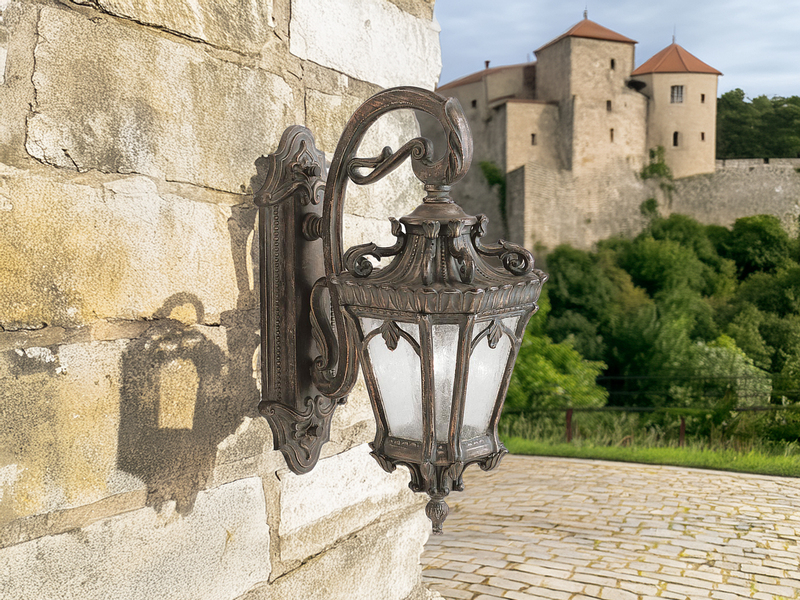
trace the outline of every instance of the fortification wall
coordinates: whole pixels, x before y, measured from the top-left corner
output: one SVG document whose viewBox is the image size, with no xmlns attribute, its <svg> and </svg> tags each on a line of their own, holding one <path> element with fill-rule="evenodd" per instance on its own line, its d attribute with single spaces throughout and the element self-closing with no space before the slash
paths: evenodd
<svg viewBox="0 0 800 600">
<path fill-rule="evenodd" d="M 724 167 L 712 174 L 683 178 L 674 181 L 674 190 L 669 197 L 659 190 L 659 203 L 666 211 L 687 214 L 706 224 L 732 225 L 737 218 L 758 214 L 771 214 L 781 218 L 786 228 L 795 236 L 798 232 L 798 218 L 800 214 L 800 174 L 796 170 L 800 165 L 798 159 L 772 159 L 768 165 L 758 158 L 759 162 L 747 161 L 725 161 Z"/>
<path fill-rule="evenodd" d="M 257 413 L 259 329 L 256 215 L 251 194 L 262 182 L 258 158 L 273 151 L 287 125 L 307 124 L 329 157 L 348 117 L 359 104 L 384 86 L 410 84 L 433 88 L 439 69 L 438 31 L 432 21 L 433 0 L 138 0 L 0 0 L 0 507 L 0 597 L 15 600 L 79 599 L 272 600 L 285 599 L 398 600 L 421 597 L 419 557 L 430 527 L 402 469 L 388 476 L 367 453 L 375 424 L 362 383 L 335 415 L 331 438 L 315 471 L 299 477 L 288 471 L 265 420 Z M 346 244 L 392 241 L 387 216 L 407 213 L 424 193 L 405 167 L 382 185 L 353 195 L 346 205 Z M 388 144 L 396 148 L 419 133 L 411 114 L 388 119 L 363 150 L 368 155 Z"/>
</svg>

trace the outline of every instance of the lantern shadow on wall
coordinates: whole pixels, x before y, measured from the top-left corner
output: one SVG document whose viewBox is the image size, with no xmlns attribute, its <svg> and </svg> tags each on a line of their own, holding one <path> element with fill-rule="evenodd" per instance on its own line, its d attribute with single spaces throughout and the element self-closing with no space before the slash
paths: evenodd
<svg viewBox="0 0 800 600">
<path fill-rule="evenodd" d="M 365 102 L 348 121 L 326 174 L 325 161 L 309 130 L 298 125 L 286 129 L 276 152 L 267 157 L 267 178 L 253 199 L 259 208 L 262 357 L 262 400 L 258 407 L 273 429 L 275 444 L 293 471 L 304 474 L 313 468 L 329 435 L 333 411 L 353 388 L 361 363 L 376 420 L 377 430 L 371 453 L 388 473 L 403 464 L 411 471 L 410 489 L 431 496 L 425 511 L 439 534 L 448 509 L 444 499 L 452 490 L 463 490 L 462 473 L 473 462 L 485 470 L 495 467 L 506 450 L 497 436 L 497 426 L 513 366 L 527 322 L 533 313 L 546 275 L 533 267 L 533 256 L 524 248 L 501 240 L 496 246 L 482 243 L 487 218 L 467 215 L 449 196 L 450 187 L 464 176 L 472 159 L 472 137 L 459 102 L 419 88 L 404 87 L 382 91 Z M 348 182 L 366 186 L 387 175 L 408 158 L 427 195 L 411 214 L 391 221 L 396 242 L 388 248 L 366 243 L 343 252 L 343 205 Z M 388 147 L 373 159 L 356 156 L 366 131 L 385 113 L 402 109 L 423 111 L 440 121 L 448 144 L 443 157 L 436 161 L 432 142 L 422 137 L 410 140 L 395 153 Z M 389 265 L 377 269 L 369 259 L 393 258 Z"/>
<path fill-rule="evenodd" d="M 222 315 L 220 329 L 200 326 L 205 320 L 203 304 L 194 294 L 178 293 L 168 298 L 154 316 L 154 321 L 143 336 L 131 341 L 121 359 L 122 381 L 117 456 L 117 467 L 143 480 L 147 488 L 147 504 L 155 507 L 174 500 L 177 512 L 185 514 L 191 511 L 199 491 L 207 488 L 216 464 L 220 442 L 235 432 L 246 416 L 255 416 L 252 399 L 258 395 L 254 380 L 248 370 L 257 341 L 252 334 L 255 325 L 247 320 L 247 311 L 231 311 Z M 210 336 L 211 331 L 220 331 L 225 337 L 225 343 Z M 196 325 L 175 320 L 179 316 Z M 230 356 L 223 350 L 223 346 L 229 348 Z"/>
</svg>

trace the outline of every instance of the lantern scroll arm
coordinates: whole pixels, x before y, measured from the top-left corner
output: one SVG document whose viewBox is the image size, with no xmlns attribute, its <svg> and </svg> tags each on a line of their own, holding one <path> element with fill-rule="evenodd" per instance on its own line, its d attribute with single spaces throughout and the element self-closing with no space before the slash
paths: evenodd
<svg viewBox="0 0 800 600">
<path fill-rule="evenodd" d="M 514 275 L 519 276 L 530 273 L 534 267 L 534 258 L 528 250 L 521 246 L 501 239 L 497 245 L 486 245 L 482 243 L 480 238 L 486 234 L 488 219 L 483 213 L 476 216 L 478 221 L 473 227 L 471 236 L 474 245 L 478 253 L 484 256 L 494 256 L 499 257 L 505 269 Z"/>
<path fill-rule="evenodd" d="M 348 162 L 347 169 L 349 178 L 358 185 L 368 185 L 381 179 L 396 169 L 409 156 L 415 159 L 432 165 L 433 145 L 429 139 L 420 137 L 411 140 L 402 146 L 396 153 L 389 147 L 384 147 L 380 155 L 373 158 L 353 158 Z M 370 173 L 363 175 L 357 171 L 362 168 L 369 168 L 373 169 Z"/>
<path fill-rule="evenodd" d="M 394 256 L 400 253 L 405 243 L 406 236 L 402 228 L 402 224 L 396 219 L 392 217 L 390 220 L 392 227 L 392 233 L 397 239 L 395 243 L 390 247 L 380 247 L 373 243 L 369 243 L 352 247 L 344 254 L 344 262 L 346 269 L 358 277 L 367 277 L 373 272 L 373 266 L 366 256 L 372 256 L 380 260 L 381 258 Z"/>
<path fill-rule="evenodd" d="M 326 182 L 321 225 L 326 278 L 330 279 L 348 270 L 372 272 L 366 255 L 388 255 L 383 249 L 369 245 L 345 254 L 342 248 L 344 204 L 348 181 L 363 185 L 376 181 L 391 172 L 406 158 L 411 157 L 413 173 L 430 190 L 434 189 L 445 196 L 451 185 L 462 178 L 469 168 L 472 158 L 472 139 L 467 122 L 460 105 L 456 99 L 443 97 L 429 90 L 411 87 L 386 89 L 368 100 L 352 115 L 341 136 L 330 165 Z M 312 378 L 319 391 L 329 397 L 344 397 L 355 384 L 357 374 L 356 347 L 356 326 L 345 317 L 334 287 L 329 285 L 334 338 L 324 334 L 315 337 L 330 345 L 314 363 Z M 378 158 L 358 158 L 356 153 L 368 129 L 383 115 L 401 109 L 418 110 L 429 114 L 439 121 L 446 133 L 447 149 L 440 161 L 432 161 L 432 143 L 424 138 L 413 138 L 394 153 L 385 148 Z M 397 252 L 403 247 L 399 238 L 397 243 L 386 251 Z M 363 176 L 357 171 L 362 168 L 373 168 L 372 172 Z M 335 343 L 339 352 L 330 348 Z M 338 361 L 330 360 L 338 355 Z"/>
</svg>

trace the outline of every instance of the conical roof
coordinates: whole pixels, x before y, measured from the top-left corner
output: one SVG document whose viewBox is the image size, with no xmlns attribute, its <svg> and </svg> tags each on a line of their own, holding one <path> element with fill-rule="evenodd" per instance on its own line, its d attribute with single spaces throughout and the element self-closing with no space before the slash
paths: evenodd
<svg viewBox="0 0 800 600">
<path fill-rule="evenodd" d="M 676 43 L 672 44 L 659 52 L 637 68 L 632 73 L 633 76 L 655 73 L 705 73 L 709 74 L 722 75 L 722 73 L 699 59 L 687 51 Z"/>
<path fill-rule="evenodd" d="M 563 34 L 547 43 L 536 50 L 538 52 L 547 47 L 567 37 L 576 37 L 611 41 L 635 44 L 636 41 L 613 31 L 587 18 L 583 19 Z"/>
</svg>

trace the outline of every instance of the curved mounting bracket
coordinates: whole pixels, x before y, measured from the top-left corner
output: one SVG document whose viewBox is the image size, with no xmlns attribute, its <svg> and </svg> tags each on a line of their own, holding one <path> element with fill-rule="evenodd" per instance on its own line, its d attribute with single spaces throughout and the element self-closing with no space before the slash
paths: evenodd
<svg viewBox="0 0 800 600">
<path fill-rule="evenodd" d="M 325 188 L 325 171 L 324 154 L 316 148 L 313 136 L 306 127 L 292 126 L 285 131 L 276 152 L 266 158 L 267 179 L 254 197 L 259 213 L 261 324 L 261 372 L 262 400 L 259 405 L 259 412 L 267 418 L 273 432 L 274 448 L 282 452 L 290 469 L 297 473 L 306 473 L 315 466 L 324 443 L 328 441 L 335 406 L 345 399 L 330 399 L 321 395 L 310 379 L 311 367 L 317 352 L 313 342 L 310 321 L 310 300 L 313 284 L 325 275 L 321 244 L 311 232 L 303 233 L 303 223 L 318 220 Z"/>
</svg>

